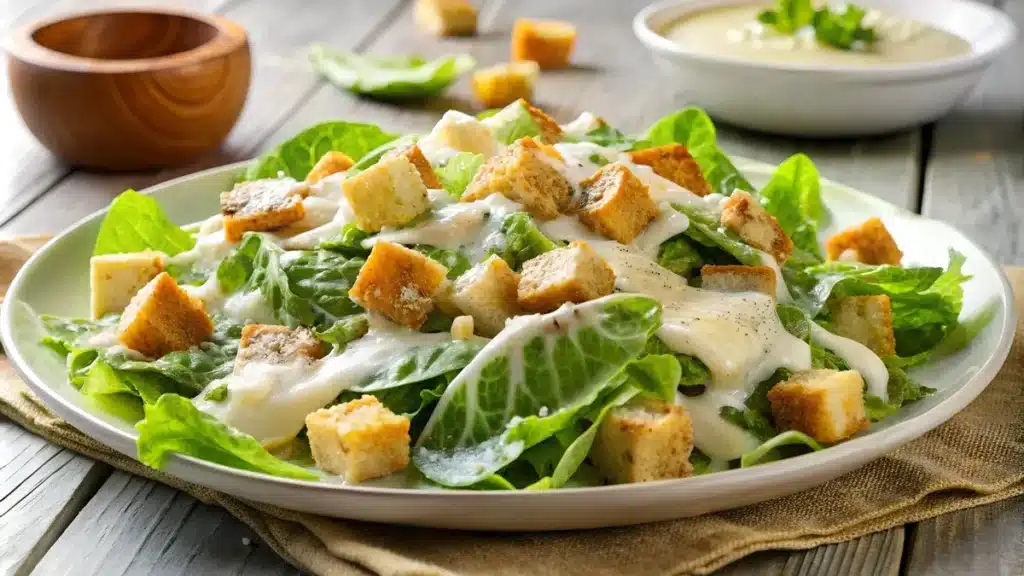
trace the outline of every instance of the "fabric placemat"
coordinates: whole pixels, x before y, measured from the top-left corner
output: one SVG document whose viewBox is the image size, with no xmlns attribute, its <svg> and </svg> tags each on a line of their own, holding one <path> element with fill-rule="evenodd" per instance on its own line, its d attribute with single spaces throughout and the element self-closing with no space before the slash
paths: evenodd
<svg viewBox="0 0 1024 576">
<path fill-rule="evenodd" d="M 19 379 L 4 357 L 0 357 L 0 412 L 52 442 L 124 470 L 176 487 L 207 503 L 220 505 L 253 529 L 278 553 L 298 568 L 322 575 L 567 575 L 572 574 L 605 575 L 706 574 L 753 552 L 768 549 L 798 550 L 846 540 L 938 515 L 1024 494 L 1024 394 L 1020 393 L 1024 364 L 1023 323 L 1019 322 L 1008 360 L 995 379 L 973 403 L 941 427 L 854 472 L 800 494 L 701 517 L 622 528 L 551 533 L 481 533 L 395 526 L 334 519 L 289 511 L 236 498 L 152 470 L 95 441 L 51 414 Z M 0 298 L 20 265 L 46 239 L 36 236 L 0 242 Z M 1024 308 L 1024 269 L 1008 269 L 1018 308 Z"/>
</svg>

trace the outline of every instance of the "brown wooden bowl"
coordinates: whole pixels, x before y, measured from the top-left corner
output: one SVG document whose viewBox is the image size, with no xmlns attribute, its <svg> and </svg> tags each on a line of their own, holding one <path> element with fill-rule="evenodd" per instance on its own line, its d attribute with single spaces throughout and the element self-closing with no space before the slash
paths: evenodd
<svg viewBox="0 0 1024 576">
<path fill-rule="evenodd" d="M 244 105 L 250 82 L 251 66 L 247 37 L 243 28 L 218 16 L 160 8 L 155 10 L 123 10 L 82 13 L 39 22 L 18 29 L 7 44 L 10 86 L 20 115 L 37 139 L 56 155 L 75 166 L 115 170 L 149 169 L 181 164 L 220 144 L 234 125 Z"/>
</svg>

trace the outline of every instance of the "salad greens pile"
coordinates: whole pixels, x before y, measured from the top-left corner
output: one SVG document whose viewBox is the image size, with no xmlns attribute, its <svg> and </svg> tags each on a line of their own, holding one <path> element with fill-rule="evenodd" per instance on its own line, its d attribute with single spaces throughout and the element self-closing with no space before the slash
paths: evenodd
<svg viewBox="0 0 1024 576">
<path fill-rule="evenodd" d="M 845 3 L 842 11 L 835 11 L 826 5 L 817 9 L 813 7 L 812 0 L 778 0 L 776 8 L 762 11 L 757 17 L 760 22 L 772 27 L 781 34 L 792 35 L 807 27 L 812 28 L 817 42 L 843 50 L 854 50 L 859 43 L 868 47 L 879 39 L 874 29 L 863 25 L 863 21 L 867 13 L 865 9 L 851 3 Z"/>
</svg>

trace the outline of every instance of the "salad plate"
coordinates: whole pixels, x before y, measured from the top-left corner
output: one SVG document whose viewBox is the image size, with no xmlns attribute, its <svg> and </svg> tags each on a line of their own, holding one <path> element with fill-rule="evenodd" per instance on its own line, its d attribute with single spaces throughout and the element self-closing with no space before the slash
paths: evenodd
<svg viewBox="0 0 1024 576">
<path fill-rule="evenodd" d="M 912 214 L 864 193 L 821 178 L 820 195 L 823 206 L 818 233 L 823 238 L 872 217 L 879 217 L 904 253 L 904 267 L 955 268 L 950 259 L 962 257 L 963 288 L 956 333 L 972 336 L 923 362 L 908 362 L 910 377 L 921 385 L 920 398 L 892 409 L 851 438 L 819 450 L 805 449 L 761 459 L 770 447 L 751 460 L 713 463 L 687 477 L 631 484 L 593 485 L 583 481 L 563 483 L 558 490 L 542 481 L 526 490 L 507 481 L 488 486 L 489 478 L 472 484 L 430 469 L 431 463 L 413 459 L 435 483 L 408 474 L 349 484 L 336 475 L 319 473 L 311 464 L 249 465 L 237 446 L 211 448 L 207 438 L 176 432 L 173 414 L 157 433 L 153 429 L 156 410 L 148 400 L 138 402 L 146 411 L 134 416 L 99 404 L 86 391 L 93 384 L 73 383 L 78 353 L 54 344 L 53 317 L 83 318 L 90 314 L 90 262 L 108 210 L 87 217 L 40 249 L 18 273 L 3 304 L 0 331 L 8 358 L 35 394 L 60 417 L 97 440 L 133 458 L 140 458 L 143 435 L 171 436 L 171 445 L 159 458 L 141 457 L 172 476 L 242 498 L 293 510 L 350 519 L 458 529 L 520 531 L 594 528 L 675 519 L 742 506 L 811 488 L 864 465 L 942 424 L 974 399 L 994 377 L 1008 354 L 1016 319 L 1011 288 L 999 267 L 985 252 L 953 227 Z M 203 221 L 218 212 L 219 194 L 266 167 L 266 159 L 207 170 L 142 191 L 159 202 L 168 221 L 181 225 Z M 753 188 L 766 188 L 780 169 L 756 161 L 734 158 L 723 161 Z M 225 442 L 256 442 L 241 431 L 229 431 Z M 703 149 L 688 140 L 696 155 L 722 153 L 710 144 Z M 202 383 L 202 398 L 209 398 L 218 381 Z M 216 419 L 190 408 L 187 418 Z M 200 228 L 183 228 L 193 235 Z M 289 472 L 301 466 L 302 474 Z"/>
</svg>

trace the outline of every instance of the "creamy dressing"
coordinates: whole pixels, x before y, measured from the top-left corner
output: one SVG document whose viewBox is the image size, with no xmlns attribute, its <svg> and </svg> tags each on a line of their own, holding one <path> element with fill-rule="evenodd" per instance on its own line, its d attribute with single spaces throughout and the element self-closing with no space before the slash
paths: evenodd
<svg viewBox="0 0 1024 576">
<path fill-rule="evenodd" d="M 869 393 L 882 399 L 888 401 L 887 389 L 889 374 L 884 362 L 872 351 L 861 343 L 832 333 L 812 321 L 810 335 L 811 341 L 833 352 L 847 362 L 850 368 L 860 373 L 866 384 Z"/>
<path fill-rule="evenodd" d="M 428 135 L 418 140 L 417 145 L 428 160 L 434 166 L 442 164 L 459 151 L 481 154 L 486 158 L 500 153 L 505 147 L 493 137 L 490 128 L 474 117 L 458 111 L 450 110 L 444 114 Z"/>
<path fill-rule="evenodd" d="M 572 138 L 581 139 L 588 133 L 601 127 L 603 123 L 599 117 L 589 112 L 583 112 L 575 119 L 569 123 L 561 126 L 560 127 L 564 135 Z"/>
<path fill-rule="evenodd" d="M 759 251 L 762 265 L 770 267 L 774 272 L 776 279 L 776 298 L 779 303 L 787 304 L 792 302 L 792 298 L 787 287 L 784 279 L 782 275 L 781 269 L 774 257 L 767 252 Z"/>
<path fill-rule="evenodd" d="M 673 208 L 670 204 L 663 202 L 659 207 L 659 215 L 649 223 L 645 230 L 633 240 L 632 245 L 650 259 L 656 260 L 660 247 L 664 242 L 677 235 L 686 231 L 689 226 L 689 219 L 683 214 Z"/>
<path fill-rule="evenodd" d="M 722 418 L 720 412 L 722 407 L 728 406 L 744 409 L 743 400 L 735 394 L 724 391 L 709 389 L 699 396 L 689 397 L 677 392 L 676 403 L 684 406 L 691 420 L 693 433 L 693 444 L 714 461 L 727 461 L 735 459 L 757 448 L 761 443 L 758 438 L 746 430 Z"/>
<path fill-rule="evenodd" d="M 215 269 L 221 260 L 228 256 L 237 244 L 227 240 L 223 230 L 223 217 L 218 214 L 198 223 L 198 232 L 195 237 L 195 244 L 192 249 L 188 250 L 167 258 L 167 263 L 171 265 L 185 266 L 190 265 L 201 271 L 210 271 Z"/>
</svg>

